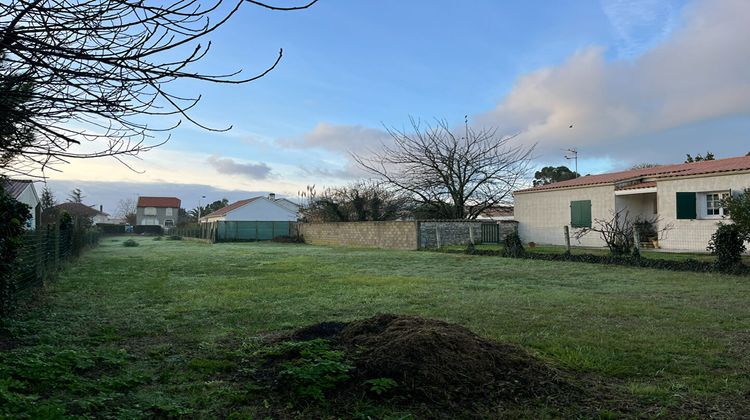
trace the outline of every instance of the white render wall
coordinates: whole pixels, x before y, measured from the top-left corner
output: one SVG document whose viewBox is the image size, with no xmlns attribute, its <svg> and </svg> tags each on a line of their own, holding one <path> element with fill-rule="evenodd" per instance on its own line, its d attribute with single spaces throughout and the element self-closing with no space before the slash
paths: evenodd
<svg viewBox="0 0 750 420">
<path fill-rule="evenodd" d="M 661 224 L 672 224 L 672 229 L 666 233 L 664 238 L 659 241 L 661 247 L 665 249 L 680 250 L 705 251 L 711 236 L 715 231 L 719 220 L 713 219 L 700 219 L 701 213 L 700 208 L 698 214 L 699 220 L 676 220 L 676 192 L 693 192 L 700 193 L 724 191 L 737 191 L 750 187 L 750 173 L 739 174 L 718 175 L 707 177 L 685 178 L 677 178 L 657 181 L 657 189 L 658 207 Z M 701 207 L 700 199 L 697 206 Z"/>
<path fill-rule="evenodd" d="M 296 212 L 289 209 L 282 205 L 273 202 L 266 198 L 260 198 L 241 207 L 229 212 L 222 218 L 211 219 L 210 221 L 222 220 L 229 221 L 297 221 L 297 216 Z"/>
<path fill-rule="evenodd" d="M 590 200 L 592 205 L 592 220 L 611 218 L 614 212 L 615 200 L 613 185 L 607 185 L 524 193 L 519 193 L 514 195 L 514 217 L 518 223 L 519 235 L 524 243 L 533 242 L 540 244 L 565 245 L 564 226 L 570 226 L 570 201 L 585 200 Z M 589 233 L 578 242 L 573 237 L 575 231 L 571 227 L 571 245 L 576 246 L 606 246 L 596 233 Z"/>
<path fill-rule="evenodd" d="M 19 196 L 16 200 L 27 205 L 30 207 L 30 211 L 31 217 L 28 222 L 30 229 L 37 229 L 39 221 L 36 220 L 36 207 L 41 203 L 36 193 L 33 183 L 29 183 L 27 187 L 24 190 Z"/>
</svg>

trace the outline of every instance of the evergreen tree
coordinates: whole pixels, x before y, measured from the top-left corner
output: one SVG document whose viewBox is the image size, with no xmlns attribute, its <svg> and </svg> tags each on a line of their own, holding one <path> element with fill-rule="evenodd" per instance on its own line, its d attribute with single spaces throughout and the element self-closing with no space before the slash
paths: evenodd
<svg viewBox="0 0 750 420">
<path fill-rule="evenodd" d="M 47 210 L 57 205 L 57 203 L 51 190 L 46 186 L 45 186 L 42 192 L 41 198 L 41 202 L 42 210 Z"/>
<path fill-rule="evenodd" d="M 76 188 L 70 193 L 68 201 L 70 202 L 77 203 L 82 203 L 84 197 L 81 190 L 78 188 Z"/>
</svg>

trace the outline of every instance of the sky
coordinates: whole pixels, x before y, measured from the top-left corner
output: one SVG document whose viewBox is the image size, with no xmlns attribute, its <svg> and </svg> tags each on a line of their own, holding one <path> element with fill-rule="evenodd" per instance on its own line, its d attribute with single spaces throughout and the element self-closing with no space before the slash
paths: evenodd
<svg viewBox="0 0 750 420">
<path fill-rule="evenodd" d="M 82 188 L 86 204 L 99 205 L 114 214 L 118 200 L 143 195 L 179 196 L 185 208 L 227 197 L 230 201 L 270 192 L 294 198 L 307 185 L 315 184 L 318 189 L 347 183 L 364 175 L 351 158 L 351 153 L 365 153 L 388 139 L 385 127 L 404 128 L 412 117 L 427 121 L 443 119 L 460 128 L 466 116 L 474 127 L 496 127 L 501 134 L 516 134 L 515 143 L 535 146 L 534 166 L 569 165 L 564 150 L 575 147 L 579 152 L 579 173 L 588 174 L 624 169 L 638 163 L 674 163 L 683 161 L 686 154 L 713 152 L 718 158 L 742 155 L 750 151 L 750 0 L 580 0 L 571 2 L 471 0 L 383 0 L 375 1 L 321 0 L 307 11 L 273 12 L 246 4 L 232 20 L 210 36 L 212 50 L 197 68 L 209 72 L 224 73 L 240 69 L 247 75 L 264 71 L 282 47 L 285 55 L 277 68 L 262 79 L 243 85 L 220 85 L 183 81 L 171 87 L 173 93 L 201 94 L 203 98 L 191 117 L 212 127 L 234 127 L 226 133 L 209 132 L 186 122 L 172 132 L 168 143 L 127 162 L 136 172 L 111 159 L 79 160 L 47 172 L 49 186 L 61 202 L 72 188 Z"/>
</svg>

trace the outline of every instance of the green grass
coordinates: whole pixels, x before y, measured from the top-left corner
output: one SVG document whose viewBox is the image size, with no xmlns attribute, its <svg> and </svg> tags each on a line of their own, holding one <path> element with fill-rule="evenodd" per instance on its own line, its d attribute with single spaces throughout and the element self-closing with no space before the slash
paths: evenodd
<svg viewBox="0 0 750 420">
<path fill-rule="evenodd" d="M 40 300 L 6 324 L 4 351 L 0 351 L 0 417 L 73 415 L 129 418 L 181 416 L 196 417 L 236 416 L 261 417 L 275 404 L 253 385 L 235 375 L 243 367 L 238 351 L 259 333 L 294 328 L 326 320 L 351 320 L 385 312 L 420 315 L 461 323 L 482 336 L 520 344 L 549 363 L 586 381 L 604 384 L 647 416 L 677 414 L 738 416 L 745 411 L 750 380 L 750 279 L 744 277 L 664 271 L 575 263 L 538 261 L 439 253 L 332 248 L 289 244 L 257 243 L 211 245 L 189 241 L 158 241 L 137 237 L 140 247 L 126 248 L 117 238 L 105 238 L 99 247 L 88 252 L 43 293 Z M 403 416 L 402 407 L 346 406 L 344 417 L 370 412 Z M 528 417 L 545 416 L 546 409 L 529 408 Z M 623 410 L 614 403 L 601 414 Z M 341 414 L 339 407 L 322 408 Z"/>
</svg>

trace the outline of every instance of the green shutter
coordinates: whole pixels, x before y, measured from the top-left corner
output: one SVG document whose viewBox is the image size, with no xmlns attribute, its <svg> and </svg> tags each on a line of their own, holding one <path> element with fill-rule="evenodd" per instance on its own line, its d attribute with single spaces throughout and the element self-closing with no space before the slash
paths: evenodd
<svg viewBox="0 0 750 420">
<path fill-rule="evenodd" d="M 676 219 L 696 219 L 697 217 L 696 193 L 692 192 L 676 192 Z"/>
<path fill-rule="evenodd" d="M 591 200 L 582 200 L 578 201 L 572 201 L 570 205 L 571 211 L 571 226 L 575 228 L 591 227 L 592 223 L 591 204 Z"/>
</svg>

